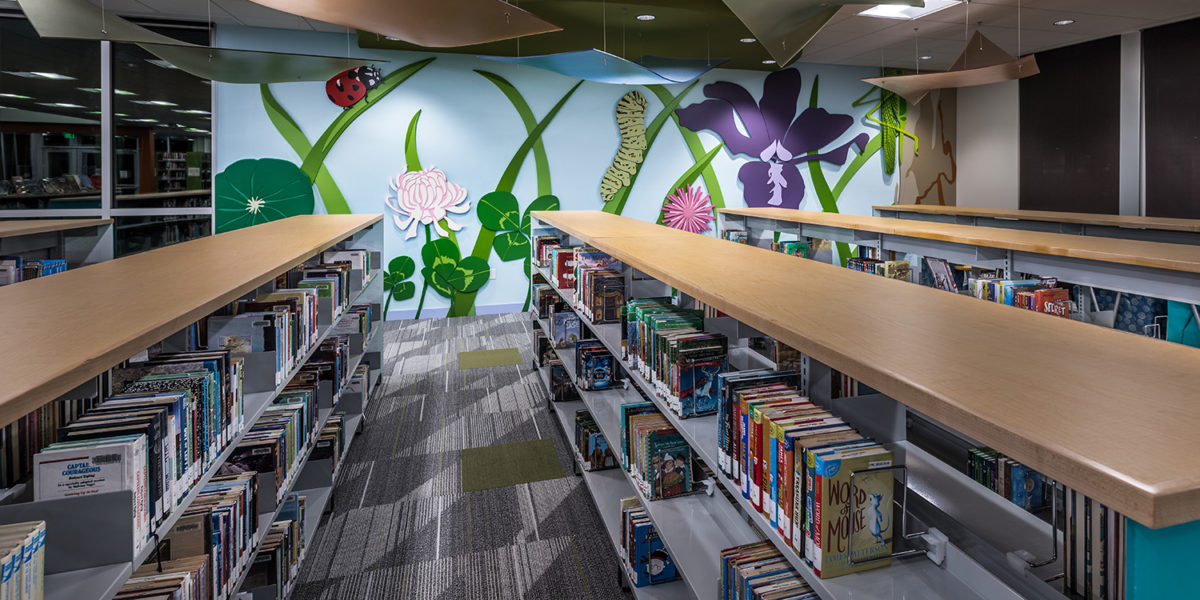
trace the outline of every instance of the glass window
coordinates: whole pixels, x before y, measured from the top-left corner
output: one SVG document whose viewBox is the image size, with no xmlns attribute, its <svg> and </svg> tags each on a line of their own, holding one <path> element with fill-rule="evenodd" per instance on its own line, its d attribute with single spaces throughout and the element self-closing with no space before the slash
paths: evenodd
<svg viewBox="0 0 1200 600">
<path fill-rule="evenodd" d="M 100 157 L 100 77 L 99 42 L 41 38 L 26 19 L 0 17 L 0 209 L 99 208 L 102 173 Z"/>
</svg>

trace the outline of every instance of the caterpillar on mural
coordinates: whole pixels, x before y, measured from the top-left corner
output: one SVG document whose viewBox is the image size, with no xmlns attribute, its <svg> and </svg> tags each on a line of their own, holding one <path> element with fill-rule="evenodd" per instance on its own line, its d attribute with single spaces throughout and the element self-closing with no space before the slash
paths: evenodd
<svg viewBox="0 0 1200 600">
<path fill-rule="evenodd" d="M 611 202 L 620 189 L 631 184 L 631 179 L 643 159 L 647 144 L 645 124 L 645 115 L 647 104 L 645 97 L 638 91 L 631 91 L 622 97 L 616 106 L 615 115 L 621 139 L 621 144 L 611 164 L 604 175 L 600 186 L 601 196 L 604 202 Z"/>
</svg>

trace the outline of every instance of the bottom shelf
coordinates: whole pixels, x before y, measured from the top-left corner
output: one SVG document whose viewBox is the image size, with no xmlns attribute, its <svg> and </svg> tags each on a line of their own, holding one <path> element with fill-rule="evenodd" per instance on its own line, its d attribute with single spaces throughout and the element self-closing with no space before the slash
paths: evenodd
<svg viewBox="0 0 1200 600">
<path fill-rule="evenodd" d="M 638 496 L 622 468 L 585 472 L 579 464 L 577 455 L 573 453 L 585 484 L 590 492 L 618 558 L 617 567 L 623 577 L 628 578 L 620 558 L 620 539 L 621 522 L 620 499 Z M 672 582 L 635 588 L 629 583 L 634 596 L 639 599 L 654 600 L 689 599 L 693 597 L 685 581 L 681 578 Z M 569 445 L 574 433 L 574 418 L 577 411 L 586 409 L 583 401 L 555 402 L 552 407 Z M 548 368 L 537 369 L 548 389 L 549 379 Z"/>
</svg>

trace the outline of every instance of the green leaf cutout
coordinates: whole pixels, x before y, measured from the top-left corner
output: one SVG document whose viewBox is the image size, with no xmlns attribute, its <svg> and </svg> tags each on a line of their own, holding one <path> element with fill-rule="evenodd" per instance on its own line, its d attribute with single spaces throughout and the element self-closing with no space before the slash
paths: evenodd
<svg viewBox="0 0 1200 600">
<path fill-rule="evenodd" d="M 401 281 L 411 277 L 415 271 L 415 261 L 411 258 L 407 256 L 399 256 L 389 261 L 388 272 L 398 274 Z"/>
<path fill-rule="evenodd" d="M 422 170 L 419 158 L 416 142 L 416 130 L 419 118 L 422 110 L 418 110 L 412 118 L 408 127 L 405 139 L 405 155 L 407 171 L 414 172 Z"/>
<path fill-rule="evenodd" d="M 243 159 L 232 164 L 216 176 L 214 184 L 216 227 L 218 233 L 255 225 L 293 216 L 312 214 L 315 202 L 312 183 L 296 165 L 286 160 L 268 158 L 264 159 Z"/>
<path fill-rule="evenodd" d="M 511 103 L 521 119 L 526 129 L 528 136 L 537 126 L 537 120 L 528 104 L 516 88 L 506 79 L 496 74 L 479 70 L 474 71 L 492 82 Z M 543 141 L 539 138 L 534 144 L 532 149 L 534 156 L 537 179 L 538 195 L 546 195 L 551 193 L 551 177 Z"/>
<path fill-rule="evenodd" d="M 669 117 L 674 121 L 694 161 L 700 161 L 706 153 L 698 134 L 680 125 L 677 116 L 672 109 Z M 710 194 L 710 201 L 716 210 L 724 207 L 723 195 L 715 171 L 711 166 L 703 170 L 703 177 L 706 191 Z M 665 104 L 673 99 L 669 91 L 662 85 L 649 85 L 648 88 Z"/>
<path fill-rule="evenodd" d="M 296 153 L 302 162 L 311 150 L 311 144 L 295 122 L 276 100 L 267 84 L 261 84 L 260 89 L 264 108 L 275 127 Z M 316 185 L 328 214 L 349 214 L 350 210 L 344 196 L 341 192 L 328 169 L 323 164 L 313 181 Z"/>
<path fill-rule="evenodd" d="M 425 281 L 440 295 L 446 298 L 452 298 L 454 291 L 449 285 L 447 281 L 441 278 L 429 267 L 422 268 L 422 275 Z"/>
<path fill-rule="evenodd" d="M 461 257 L 459 250 L 456 244 L 445 238 L 438 238 L 426 243 L 422 248 L 421 253 L 424 266 L 432 268 L 439 264 L 457 264 Z"/>
<path fill-rule="evenodd" d="M 491 269 L 486 261 L 469 255 L 459 263 L 448 278 L 450 285 L 460 292 L 467 293 L 474 292 L 481 288 L 489 280 Z"/>
<path fill-rule="evenodd" d="M 503 174 L 496 188 L 497 191 L 506 191 L 511 192 L 521 167 L 528 153 L 535 143 L 540 139 L 542 134 L 568 100 L 576 91 L 583 82 L 582 79 L 572 87 L 555 105 L 529 134 L 526 139 L 518 149 Z"/>
<path fill-rule="evenodd" d="M 368 92 L 365 98 L 342 112 L 319 138 L 303 161 L 302 170 L 313 179 L 328 154 L 337 140 L 354 121 L 365 111 L 435 59 L 432 57 L 400 68 L 385 77 L 377 88 Z"/>
<path fill-rule="evenodd" d="M 497 255 L 501 260 L 506 262 L 530 257 L 530 243 L 528 238 L 523 233 L 515 231 L 509 231 L 497 235 L 493 243 L 494 249 Z"/>
<path fill-rule="evenodd" d="M 480 222 L 483 227 L 496 231 L 516 230 L 520 228 L 521 221 L 519 204 L 516 198 L 510 191 L 494 191 L 484 195 L 478 202 L 476 210 Z"/>
<path fill-rule="evenodd" d="M 534 211 L 551 211 L 560 210 L 560 201 L 555 195 L 544 195 L 533 200 L 527 208 L 523 212 L 521 224 L 521 232 L 528 236 L 530 235 L 531 219 L 530 213 Z"/>
<path fill-rule="evenodd" d="M 398 301 L 401 301 L 409 299 L 415 296 L 415 284 L 412 282 L 406 281 L 401 284 L 391 289 L 391 293 L 393 298 Z"/>
</svg>

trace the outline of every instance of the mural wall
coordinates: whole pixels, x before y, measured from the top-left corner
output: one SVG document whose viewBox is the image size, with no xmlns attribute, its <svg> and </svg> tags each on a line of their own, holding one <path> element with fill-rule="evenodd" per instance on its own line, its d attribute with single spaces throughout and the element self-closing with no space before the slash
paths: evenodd
<svg viewBox="0 0 1200 600">
<path fill-rule="evenodd" d="M 466 56 L 353 49 L 355 55 L 376 57 L 378 71 L 360 70 L 327 83 L 293 83 L 258 86 L 215 83 L 215 181 L 218 230 L 226 230 L 302 213 L 383 213 L 388 222 L 385 243 L 390 318 L 430 317 L 517 311 L 528 304 L 529 210 L 600 210 L 710 235 L 715 233 L 714 209 L 728 206 L 766 206 L 870 214 L 871 205 L 915 201 L 918 186 L 931 188 L 919 202 L 953 204 L 953 99 L 935 95 L 911 111 L 901 98 L 858 81 L 879 69 L 804 64 L 773 73 L 715 69 L 692 84 L 628 86 L 587 82 L 534 68 Z M 269 50 L 346 54 L 349 40 L 343 35 L 222 26 L 217 30 L 218 45 Z M 922 167 L 927 155 L 938 163 Z"/>
</svg>

